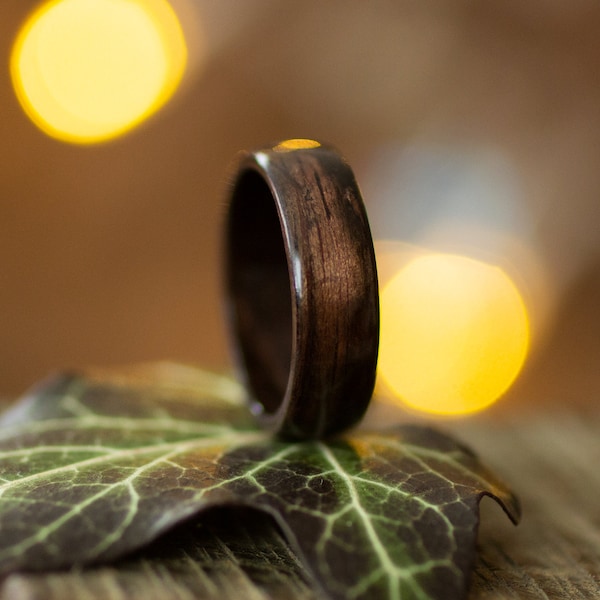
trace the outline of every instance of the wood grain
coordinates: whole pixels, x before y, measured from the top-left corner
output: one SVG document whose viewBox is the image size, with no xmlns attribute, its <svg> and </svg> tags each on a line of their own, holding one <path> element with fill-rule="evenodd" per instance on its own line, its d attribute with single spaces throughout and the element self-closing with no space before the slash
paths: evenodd
<svg viewBox="0 0 600 600">
<path fill-rule="evenodd" d="M 315 147 L 294 149 L 283 144 L 241 155 L 232 188 L 226 232 L 226 283 L 232 336 L 246 386 L 250 390 L 254 409 L 268 426 L 285 436 L 295 438 L 318 438 L 341 431 L 359 421 L 367 408 L 373 389 L 378 349 L 379 325 L 378 285 L 373 245 L 363 202 L 352 171 L 336 150 L 319 144 Z"/>
<path fill-rule="evenodd" d="M 480 536 L 480 552 L 472 583 L 471 600 L 510 600 L 515 599 L 538 600 L 590 600 L 600 598 L 600 415 L 593 414 L 574 415 L 570 413 L 547 415 L 532 413 L 520 421 L 505 422 L 501 426 L 476 423 L 459 427 L 461 437 L 475 447 L 485 460 L 501 473 L 519 495 L 523 506 L 522 523 L 516 528 L 504 527 L 502 515 L 490 514 L 490 506 L 484 503 Z"/>
</svg>

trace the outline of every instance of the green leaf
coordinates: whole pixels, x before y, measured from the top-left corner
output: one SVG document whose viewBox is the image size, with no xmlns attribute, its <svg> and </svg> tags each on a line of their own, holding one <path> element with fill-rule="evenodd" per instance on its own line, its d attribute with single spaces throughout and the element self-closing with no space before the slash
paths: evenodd
<svg viewBox="0 0 600 600">
<path fill-rule="evenodd" d="M 310 583 L 310 579 L 269 515 L 255 510 L 250 511 L 231 507 L 208 511 L 196 520 L 187 521 L 161 536 L 139 552 L 109 564 L 56 572 L 16 573 L 9 576 L 0 585 L 0 600 L 180 600 L 196 598 L 204 600 L 238 600 L 242 599 L 263 600 L 322 600 L 322 596 Z"/>
<path fill-rule="evenodd" d="M 515 523 L 520 512 L 515 498 L 463 445 L 430 428 L 403 424 L 384 432 L 354 432 L 333 440 L 295 443 L 281 441 L 256 428 L 241 398 L 241 390 L 232 380 L 193 369 L 166 365 L 117 374 L 62 375 L 39 387 L 0 419 L 0 571 L 45 570 L 112 561 L 146 545 L 181 522 L 213 506 L 248 506 L 271 514 L 319 587 L 331 598 L 463 599 L 475 554 L 479 501 L 484 494 L 496 498 Z"/>
</svg>

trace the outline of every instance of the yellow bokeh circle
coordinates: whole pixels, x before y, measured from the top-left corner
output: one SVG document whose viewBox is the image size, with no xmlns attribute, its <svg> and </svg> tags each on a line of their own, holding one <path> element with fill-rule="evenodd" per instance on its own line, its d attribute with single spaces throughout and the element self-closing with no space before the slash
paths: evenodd
<svg viewBox="0 0 600 600">
<path fill-rule="evenodd" d="M 381 300 L 382 322 L 379 365 L 379 373 L 384 383 L 394 396 L 413 409 L 432 413 L 452 415 L 475 412 L 488 406 L 507 390 L 521 369 L 528 351 L 529 341 L 529 319 L 522 297 L 513 282 L 502 269 L 464 256 L 441 254 L 426 254 L 413 260 L 397 273 L 383 289 Z"/>
<path fill-rule="evenodd" d="M 186 43 L 177 17 L 166 0 L 54 0 L 39 7 L 27 20 L 21 29 L 13 46 L 10 63 L 13 85 L 22 107 L 37 126 L 49 135 L 69 142 L 86 144 L 100 142 L 117 136 L 139 124 L 164 104 L 176 89 L 184 73 L 187 57 Z"/>
</svg>

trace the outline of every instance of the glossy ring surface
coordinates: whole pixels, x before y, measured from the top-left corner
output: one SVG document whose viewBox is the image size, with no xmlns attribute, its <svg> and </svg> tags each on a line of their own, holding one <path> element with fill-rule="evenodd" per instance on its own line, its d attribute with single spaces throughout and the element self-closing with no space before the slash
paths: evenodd
<svg viewBox="0 0 600 600">
<path fill-rule="evenodd" d="M 251 409 L 267 427 L 287 438 L 310 439 L 325 437 L 342 431 L 358 422 L 367 408 L 374 387 L 379 335 L 379 309 L 377 276 L 372 239 L 362 199 L 351 168 L 336 150 L 310 140 L 289 140 L 272 147 L 240 154 L 230 193 L 226 226 L 226 263 L 225 270 L 228 318 L 239 368 L 248 392 Z"/>
</svg>

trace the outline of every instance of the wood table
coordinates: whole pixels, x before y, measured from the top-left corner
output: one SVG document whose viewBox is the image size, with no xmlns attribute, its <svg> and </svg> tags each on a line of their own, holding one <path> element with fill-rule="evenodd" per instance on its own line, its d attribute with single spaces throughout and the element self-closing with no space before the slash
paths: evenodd
<svg viewBox="0 0 600 600">
<path fill-rule="evenodd" d="M 515 528 L 508 526 L 499 511 L 491 511 L 488 501 L 482 503 L 479 558 L 472 582 L 471 600 L 510 599 L 539 600 L 578 599 L 600 599 L 600 417 L 593 413 L 540 415 L 533 413 L 523 419 L 494 426 L 481 423 L 458 427 L 462 437 L 477 449 L 482 458 L 504 476 L 519 495 L 523 506 L 522 524 Z"/>
</svg>

